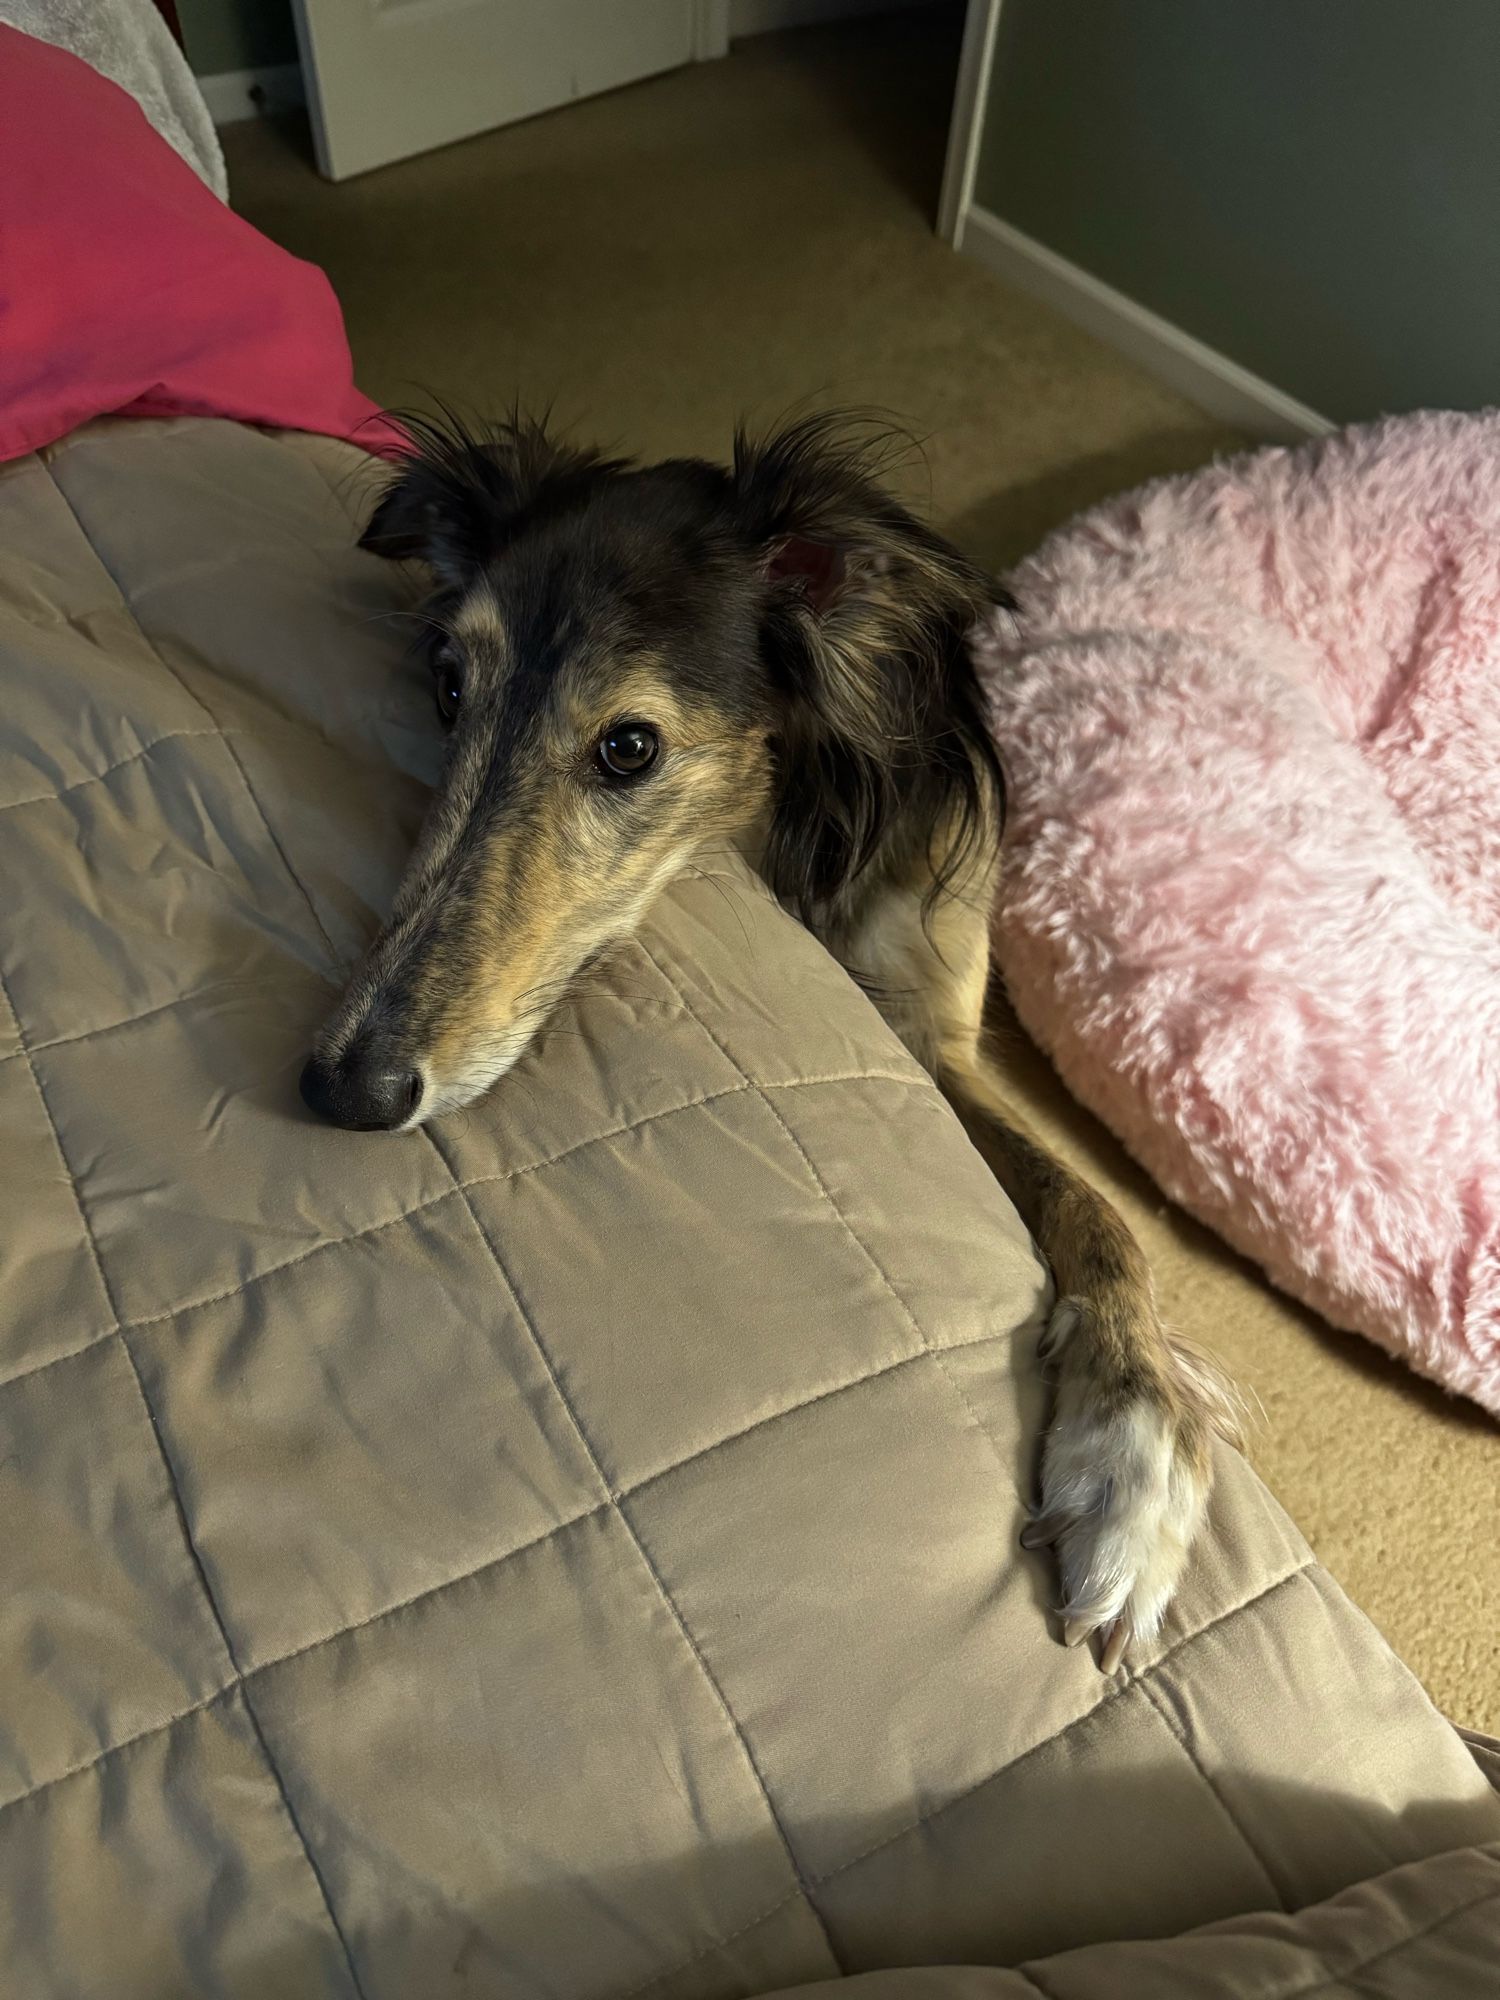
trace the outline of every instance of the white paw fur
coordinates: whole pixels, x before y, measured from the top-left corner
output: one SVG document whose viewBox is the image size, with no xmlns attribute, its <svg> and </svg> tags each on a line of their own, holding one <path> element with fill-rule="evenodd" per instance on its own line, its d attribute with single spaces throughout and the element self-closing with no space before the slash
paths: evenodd
<svg viewBox="0 0 1500 2000">
<path fill-rule="evenodd" d="M 1125 1401 L 1101 1393 L 1095 1372 L 1078 1360 L 1077 1341 L 1091 1307 L 1072 1297 L 1058 1302 L 1038 1350 L 1057 1379 L 1056 1405 L 1043 1447 L 1040 1507 L 1020 1539 L 1029 1548 L 1052 1546 L 1061 1573 L 1064 1638 L 1070 1646 L 1100 1632 L 1102 1670 L 1113 1672 L 1131 1640 L 1153 1638 L 1184 1570 L 1192 1543 L 1202 1524 L 1213 1479 L 1208 1431 L 1233 1435 L 1238 1427 L 1232 1397 L 1202 1357 L 1164 1342 L 1171 1372 L 1157 1388 Z"/>
</svg>

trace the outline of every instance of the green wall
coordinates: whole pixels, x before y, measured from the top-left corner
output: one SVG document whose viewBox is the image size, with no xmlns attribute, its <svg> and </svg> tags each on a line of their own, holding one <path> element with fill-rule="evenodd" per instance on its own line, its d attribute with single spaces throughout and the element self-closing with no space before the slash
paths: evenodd
<svg viewBox="0 0 1500 2000">
<path fill-rule="evenodd" d="M 195 74 L 202 75 L 294 62 L 298 57 L 290 0 L 176 0 L 187 55 Z"/>
<path fill-rule="evenodd" d="M 976 189 L 979 204 L 1337 422 L 1420 405 L 1471 407 L 1500 402 L 1500 0 L 1003 0 Z"/>
</svg>

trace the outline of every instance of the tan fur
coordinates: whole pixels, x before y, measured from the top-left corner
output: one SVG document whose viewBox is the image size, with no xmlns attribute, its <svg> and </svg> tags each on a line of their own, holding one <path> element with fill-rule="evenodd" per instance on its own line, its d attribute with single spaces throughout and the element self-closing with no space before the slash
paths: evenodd
<svg viewBox="0 0 1500 2000">
<path fill-rule="evenodd" d="M 571 692 L 565 724 L 554 723 L 538 748 L 512 806 L 457 890 L 443 870 L 443 828 L 435 835 L 437 863 L 408 892 L 413 911 L 436 910 L 444 933 L 424 961 L 422 1045 L 416 1056 L 425 1084 L 423 1117 L 467 1102 L 502 1075 L 523 1052 L 581 962 L 638 925 L 652 901 L 709 838 L 731 835 L 767 788 L 765 744 L 726 735 L 721 717 L 683 702 L 650 663 L 641 660 L 602 676 L 599 694 L 585 685 Z M 577 783 L 578 743 L 591 744 L 616 716 L 650 713 L 672 750 L 670 805 L 660 802 L 622 847 L 616 813 Z M 468 620 L 468 634 L 498 643 L 497 627 L 488 619 Z M 457 821 L 466 803 L 462 771 L 452 786 Z"/>
</svg>

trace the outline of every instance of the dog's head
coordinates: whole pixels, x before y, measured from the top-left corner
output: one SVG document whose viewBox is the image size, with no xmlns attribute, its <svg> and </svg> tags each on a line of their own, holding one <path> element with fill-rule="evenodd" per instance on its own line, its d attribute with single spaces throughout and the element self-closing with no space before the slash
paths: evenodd
<svg viewBox="0 0 1500 2000">
<path fill-rule="evenodd" d="M 352 1128 L 401 1128 L 472 1101 L 514 1063 L 578 970 L 637 925 L 657 892 L 701 850 L 755 829 L 770 886 L 806 920 L 833 921 L 883 853 L 930 844 L 934 880 L 960 866 L 999 790 L 963 634 L 995 593 L 982 575 L 878 489 L 848 433 L 826 420 L 800 422 L 757 444 L 739 437 L 730 469 L 683 459 L 643 467 L 559 443 L 520 419 L 479 435 L 457 425 L 428 426 L 370 520 L 362 545 L 386 557 L 419 559 L 432 574 L 428 650 L 438 710 L 451 735 L 445 769 L 389 920 L 322 1035 L 303 1077 L 304 1097 L 321 1114 Z"/>
</svg>

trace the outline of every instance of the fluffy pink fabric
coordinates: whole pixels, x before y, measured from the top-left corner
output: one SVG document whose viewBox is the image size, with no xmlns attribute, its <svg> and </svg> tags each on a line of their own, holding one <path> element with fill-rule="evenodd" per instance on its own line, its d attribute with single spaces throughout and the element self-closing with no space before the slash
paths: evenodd
<svg viewBox="0 0 1500 2000">
<path fill-rule="evenodd" d="M 1269 451 L 1147 488 L 1080 518 L 1055 535 L 1011 578 L 1022 616 L 998 619 L 978 640 L 1011 795 L 997 950 L 1018 1012 L 1078 1096 L 1107 1121 L 1163 1188 L 1337 1325 L 1366 1335 L 1500 1415 L 1500 415 L 1424 414 L 1357 429 L 1295 452 Z"/>
</svg>

